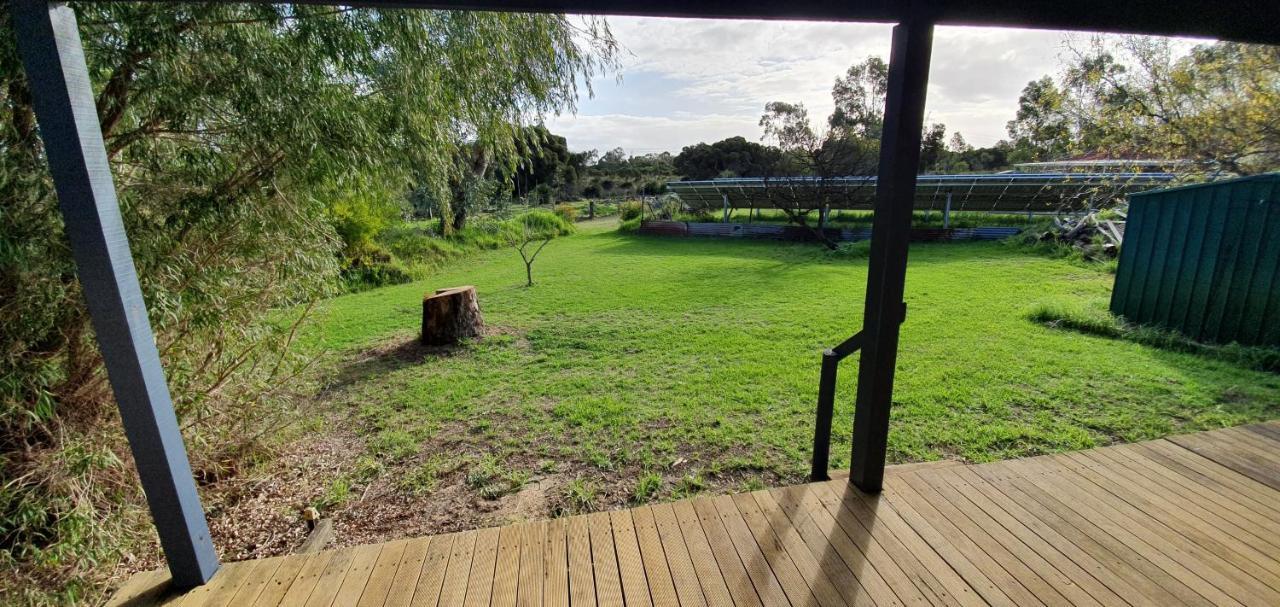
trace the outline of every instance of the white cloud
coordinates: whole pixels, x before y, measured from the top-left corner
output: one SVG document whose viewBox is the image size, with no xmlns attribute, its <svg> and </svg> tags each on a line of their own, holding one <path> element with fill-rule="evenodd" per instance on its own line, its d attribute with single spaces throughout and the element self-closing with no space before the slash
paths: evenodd
<svg viewBox="0 0 1280 607">
<path fill-rule="evenodd" d="M 741 116 L 709 114 L 680 114 L 669 116 L 640 116 L 620 114 L 580 115 L 576 117 L 561 117 L 549 121 L 548 127 L 552 132 L 566 137 L 573 150 L 597 149 L 602 152 L 620 146 L 631 154 L 667 151 L 678 153 L 681 147 L 702 141 L 711 142 L 738 135 L 751 137 L 752 133 L 746 130 Z M 754 127 L 754 122 L 746 126 Z"/>
<path fill-rule="evenodd" d="M 887 59 L 891 32 L 889 25 L 871 24 L 779 21 L 742 21 L 613 17 L 611 27 L 626 51 L 622 61 L 620 85 L 605 77 L 596 82 L 596 99 L 581 99 L 578 116 L 558 116 L 548 122 L 552 131 L 565 135 L 574 150 L 622 147 L 632 153 L 679 151 L 682 146 L 737 135 L 759 140 L 758 118 L 766 102 L 780 100 L 804 103 L 817 123 L 831 112 L 830 90 L 834 80 L 852 64 L 874 54 Z M 938 27 L 935 36 L 927 110 L 929 121 L 946 123 L 949 132 L 960 131 L 973 145 L 989 145 L 1005 137 L 1005 123 L 1014 117 L 1018 95 L 1027 81 L 1058 72 L 1064 32 L 969 27 Z"/>
</svg>

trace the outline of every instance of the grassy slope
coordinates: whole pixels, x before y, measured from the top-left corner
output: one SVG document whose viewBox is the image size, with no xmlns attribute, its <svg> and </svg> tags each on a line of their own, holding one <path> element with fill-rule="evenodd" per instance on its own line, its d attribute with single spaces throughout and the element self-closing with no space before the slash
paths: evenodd
<svg viewBox="0 0 1280 607">
<path fill-rule="evenodd" d="M 535 288 L 522 288 L 522 264 L 512 250 L 490 251 L 456 264 L 427 281 L 347 296 L 326 303 L 308 342 L 334 350 L 344 362 L 339 400 L 354 409 L 375 456 L 409 458 L 427 441 L 451 434 L 445 458 L 489 452 L 520 468 L 532 462 L 617 474 L 664 468 L 678 456 L 713 483 L 799 481 L 807 468 L 820 351 L 859 328 L 867 261 L 829 258 L 812 246 L 710 239 L 650 239 L 616 234 L 599 225 L 549 245 L 535 266 Z M 890 448 L 892 461 L 961 457 L 979 461 L 1147 438 L 1280 415 L 1280 376 L 1115 340 L 1047 328 L 1023 318 L 1026 310 L 1040 300 L 1106 297 L 1112 275 L 1060 261 L 1027 255 L 997 243 L 914 245 L 907 284 L 908 319 L 903 329 Z M 450 356 L 356 355 L 378 344 L 409 341 L 420 320 L 419 298 L 425 290 L 460 284 L 477 285 L 487 322 L 505 331 Z M 833 444 L 833 467 L 847 466 L 857 360 L 849 359 L 842 367 Z"/>
</svg>

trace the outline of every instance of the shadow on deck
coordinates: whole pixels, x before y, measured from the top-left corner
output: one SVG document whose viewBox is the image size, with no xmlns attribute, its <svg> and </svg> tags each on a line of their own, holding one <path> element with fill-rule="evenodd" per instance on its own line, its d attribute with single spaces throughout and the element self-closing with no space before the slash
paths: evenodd
<svg viewBox="0 0 1280 607">
<path fill-rule="evenodd" d="M 123 587 L 109 605 L 441 605 L 764 605 L 1150 605 L 1155 604 L 1280 605 L 1280 421 L 1132 444 L 978 465 L 905 466 L 890 470 L 882 496 L 866 496 L 842 479 L 729 496 L 707 497 L 622 510 L 314 553 L 225 564 L 210 583 L 179 596 L 169 591 L 167 571 L 138 574 Z"/>
</svg>

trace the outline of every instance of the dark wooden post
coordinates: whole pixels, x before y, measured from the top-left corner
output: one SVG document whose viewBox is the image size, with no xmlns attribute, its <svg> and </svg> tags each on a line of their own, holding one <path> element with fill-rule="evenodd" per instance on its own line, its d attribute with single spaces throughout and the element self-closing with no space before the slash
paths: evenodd
<svg viewBox="0 0 1280 607">
<path fill-rule="evenodd" d="M 10 9 L 42 137 L 81 284 L 124 427 L 175 586 L 190 587 L 206 583 L 219 567 L 166 383 L 121 218 L 74 12 L 63 3 L 48 4 L 43 0 L 11 0 Z"/>
<path fill-rule="evenodd" d="M 931 21 L 922 18 L 901 23 L 893 29 L 885 111 L 880 153 L 863 326 L 864 343 L 860 360 L 853 437 L 850 480 L 863 491 L 878 492 L 882 486 L 900 326 L 906 312 L 903 297 L 914 193 L 918 170 L 933 26 Z"/>
<path fill-rule="evenodd" d="M 816 482 L 828 480 L 830 435 L 834 410 L 835 390 L 840 359 L 834 351 L 828 350 L 823 353 L 821 361 L 819 387 L 815 419 L 815 425 L 810 480 Z"/>
</svg>

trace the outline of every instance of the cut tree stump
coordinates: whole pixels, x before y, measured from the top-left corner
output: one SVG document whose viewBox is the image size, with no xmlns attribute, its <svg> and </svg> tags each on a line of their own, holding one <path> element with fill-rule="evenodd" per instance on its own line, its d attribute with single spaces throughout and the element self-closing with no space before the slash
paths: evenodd
<svg viewBox="0 0 1280 607">
<path fill-rule="evenodd" d="M 433 294 L 424 295 L 421 339 L 424 344 L 434 346 L 458 344 L 462 339 L 480 337 L 485 328 L 474 285 L 435 290 Z"/>
</svg>

